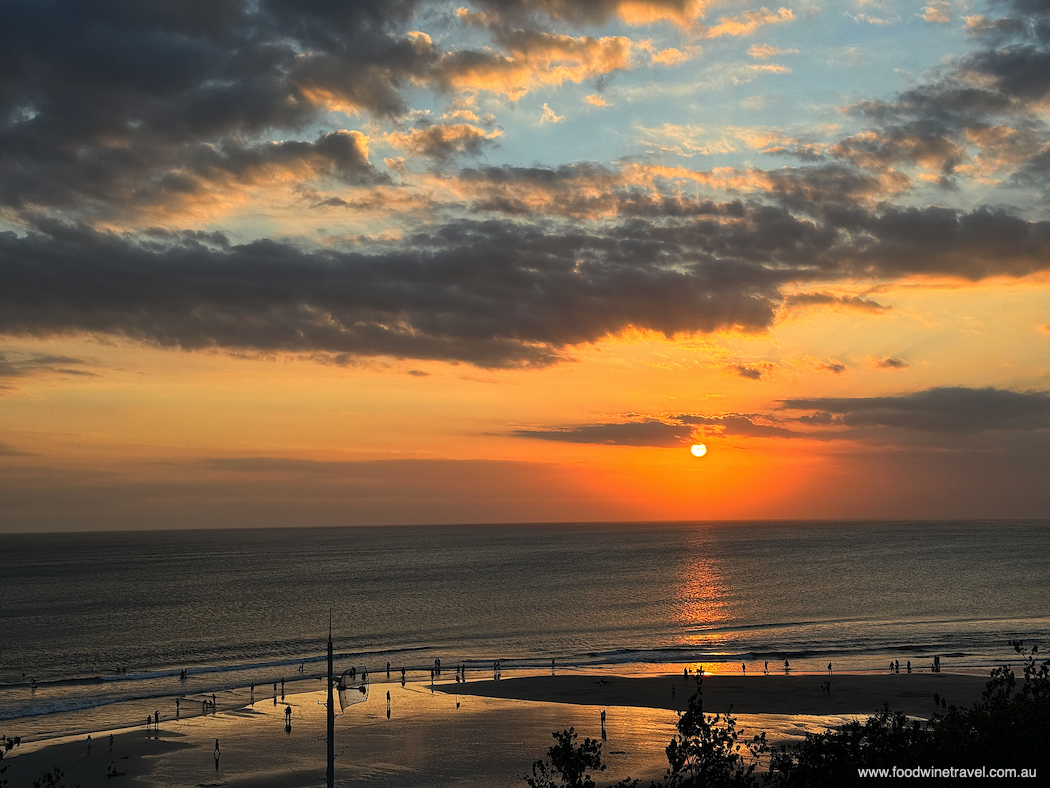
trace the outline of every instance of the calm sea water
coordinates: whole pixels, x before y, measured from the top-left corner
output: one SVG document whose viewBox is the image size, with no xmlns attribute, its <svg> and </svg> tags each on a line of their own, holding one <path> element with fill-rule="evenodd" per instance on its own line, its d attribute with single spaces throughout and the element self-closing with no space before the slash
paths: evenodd
<svg viewBox="0 0 1050 788">
<path fill-rule="evenodd" d="M 197 697 L 293 678 L 321 675 L 331 604 L 338 667 L 363 666 L 374 672 L 405 667 L 419 681 L 437 657 L 447 666 L 464 662 L 479 675 L 500 658 L 504 672 L 545 669 L 555 657 L 561 669 L 680 672 L 682 663 L 737 670 L 741 661 L 792 663 L 793 669 L 884 670 L 892 658 L 926 669 L 937 654 L 946 669 L 985 670 L 1010 658 L 1009 639 L 1021 638 L 1050 645 L 1050 522 L 648 524 L 430 527 L 27 535 L 4 536 L 0 564 L 0 732 L 11 732 L 31 718 L 39 736 L 136 722 L 156 698 Z"/>
</svg>

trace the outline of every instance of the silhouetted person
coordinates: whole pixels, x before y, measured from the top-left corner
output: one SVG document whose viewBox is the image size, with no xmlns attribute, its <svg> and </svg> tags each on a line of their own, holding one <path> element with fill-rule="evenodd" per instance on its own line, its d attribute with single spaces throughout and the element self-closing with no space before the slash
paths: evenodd
<svg viewBox="0 0 1050 788">
<path fill-rule="evenodd" d="M 88 753 L 92 752 L 91 751 L 92 743 L 92 738 L 90 734 L 88 734 L 86 742 L 87 746 Z"/>
<path fill-rule="evenodd" d="M 215 768 L 217 772 L 219 768 L 219 762 L 221 754 L 219 744 L 219 739 L 215 739 L 214 756 Z"/>
<path fill-rule="evenodd" d="M 180 714 L 181 700 L 177 696 L 176 701 L 176 717 L 179 718 Z"/>
<path fill-rule="evenodd" d="M 829 662 L 827 667 L 828 669 L 828 674 L 831 675 L 832 675 L 833 671 L 832 670 L 832 664 L 833 663 Z"/>
<path fill-rule="evenodd" d="M 111 750 L 113 749 L 114 741 L 114 735 L 111 733 L 109 736 L 109 749 Z"/>
<path fill-rule="evenodd" d="M 784 669 L 785 673 L 788 673 L 790 669 L 789 661 L 785 658 L 784 665 Z"/>
<path fill-rule="evenodd" d="M 764 673 L 768 675 L 769 670 L 768 666 L 770 662 L 766 661 L 764 663 Z"/>
<path fill-rule="evenodd" d="M 386 693 L 386 701 L 387 705 L 386 710 L 387 719 L 390 719 L 391 711 L 391 696 L 389 690 Z M 457 708 L 458 706 L 458 699 L 457 701 Z"/>
<path fill-rule="evenodd" d="M 286 727 L 286 731 L 291 731 L 291 724 L 292 710 L 290 706 L 286 706 L 285 713 Z"/>
<path fill-rule="evenodd" d="M 390 662 L 386 662 L 386 669 L 387 679 L 389 679 L 390 675 L 390 666 L 391 668 Z"/>
<path fill-rule="evenodd" d="M 912 672 L 912 668 L 910 660 L 908 660 L 906 666 L 907 673 L 909 674 Z"/>
</svg>

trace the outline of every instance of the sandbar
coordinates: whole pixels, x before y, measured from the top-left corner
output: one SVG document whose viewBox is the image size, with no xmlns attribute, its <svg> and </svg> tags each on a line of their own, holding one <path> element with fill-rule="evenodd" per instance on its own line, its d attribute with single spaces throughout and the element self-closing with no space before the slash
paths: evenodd
<svg viewBox="0 0 1050 788">
<path fill-rule="evenodd" d="M 733 713 L 793 715 L 856 715 L 863 718 L 888 705 L 913 717 L 928 718 L 941 709 L 934 706 L 934 696 L 947 699 L 947 703 L 967 707 L 980 698 L 988 679 L 983 677 L 943 673 L 885 674 L 844 674 L 833 675 L 766 675 L 742 676 L 721 674 L 702 677 L 702 694 L 705 712 L 727 712 L 732 707 Z M 527 676 L 439 686 L 442 691 L 501 698 L 598 706 L 642 707 L 680 711 L 685 709 L 688 699 L 696 690 L 695 678 L 678 675 L 631 677 L 562 674 L 554 676 Z M 827 692 L 821 686 L 826 683 L 830 685 Z"/>
</svg>

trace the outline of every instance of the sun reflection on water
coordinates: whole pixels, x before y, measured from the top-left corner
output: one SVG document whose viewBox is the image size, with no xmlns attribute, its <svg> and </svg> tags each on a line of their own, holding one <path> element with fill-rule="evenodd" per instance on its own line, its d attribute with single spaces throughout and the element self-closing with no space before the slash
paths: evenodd
<svg viewBox="0 0 1050 788">
<path fill-rule="evenodd" d="M 721 634 L 704 631 L 730 620 L 729 593 L 718 570 L 716 562 L 702 558 L 695 558 L 683 566 L 674 595 L 674 621 L 679 627 L 682 640 L 690 644 L 716 644 L 722 640 Z"/>
</svg>

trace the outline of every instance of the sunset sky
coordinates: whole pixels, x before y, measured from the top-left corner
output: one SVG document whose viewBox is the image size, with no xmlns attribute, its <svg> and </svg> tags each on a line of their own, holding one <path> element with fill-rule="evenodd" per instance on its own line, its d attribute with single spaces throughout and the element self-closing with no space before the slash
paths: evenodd
<svg viewBox="0 0 1050 788">
<path fill-rule="evenodd" d="M 769 5 L 681 0 L 474 0 L 468 4 L 396 0 L 113 0 L 87 3 L 7 0 L 0 20 L 0 530 L 672 519 L 1047 517 L 1050 506 L 1050 2 L 813 0 Z"/>
</svg>

